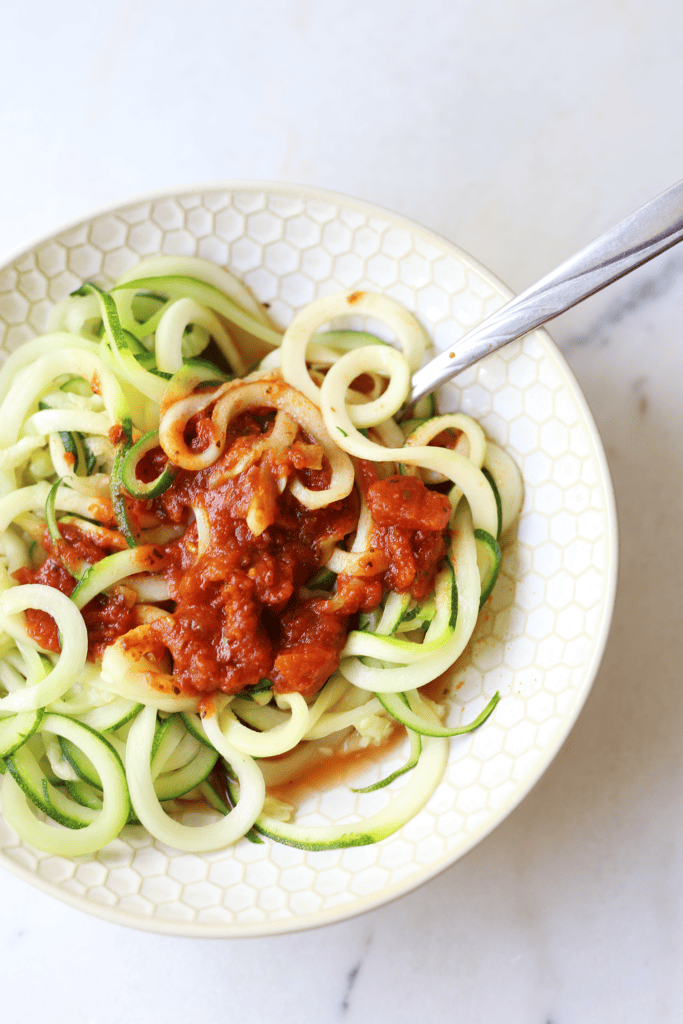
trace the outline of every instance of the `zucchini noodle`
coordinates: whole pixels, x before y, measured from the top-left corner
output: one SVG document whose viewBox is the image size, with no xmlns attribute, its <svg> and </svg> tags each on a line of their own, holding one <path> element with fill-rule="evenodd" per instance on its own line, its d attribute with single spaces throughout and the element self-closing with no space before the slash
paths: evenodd
<svg viewBox="0 0 683 1024">
<path fill-rule="evenodd" d="M 513 460 L 464 413 L 438 414 L 433 396 L 408 406 L 411 375 L 422 363 L 430 339 L 416 317 L 390 298 L 367 292 L 344 292 L 315 300 L 283 332 L 230 272 L 198 258 L 154 257 L 131 269 L 109 291 L 90 281 L 52 310 L 49 333 L 27 342 L 0 369 L 0 756 L 2 809 L 11 827 L 30 845 L 55 855 L 86 856 L 110 842 L 130 823 L 142 824 L 158 841 L 188 852 L 209 851 L 262 836 L 304 849 L 318 850 L 375 843 L 404 826 L 430 798 L 444 772 L 451 738 L 480 727 L 493 712 L 500 695 L 492 693 L 474 720 L 449 727 L 444 712 L 419 690 L 452 667 L 466 648 L 501 564 L 499 541 L 516 523 L 523 497 L 522 481 Z M 276 789 L 330 757 L 374 745 L 378 756 L 399 728 L 408 732 L 410 754 L 402 767 L 360 793 L 392 786 L 386 805 L 365 820 L 332 826 L 301 827 Z M 395 337 L 393 344 L 338 324 L 348 314 L 380 319 Z M 187 807 L 201 811 L 199 825 L 181 818 Z"/>
</svg>

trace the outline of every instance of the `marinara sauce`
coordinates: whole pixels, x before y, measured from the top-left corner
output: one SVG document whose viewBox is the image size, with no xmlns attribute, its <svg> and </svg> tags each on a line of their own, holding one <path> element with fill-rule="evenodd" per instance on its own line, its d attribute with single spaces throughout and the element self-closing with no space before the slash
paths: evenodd
<svg viewBox="0 0 683 1024">
<path fill-rule="evenodd" d="M 117 542 L 115 536 L 101 539 L 88 535 L 73 524 L 59 524 L 61 540 L 53 544 L 46 529 L 41 544 L 48 556 L 37 570 L 21 568 L 12 575 L 20 584 L 35 583 L 51 586 L 70 596 L 78 583 L 73 573 L 82 562 L 94 563 L 125 546 L 125 541 Z M 105 648 L 136 625 L 134 606 L 136 595 L 126 587 L 113 587 L 109 593 L 98 595 L 81 610 L 88 633 L 88 656 L 92 661 L 100 658 Z M 57 625 L 52 617 L 40 610 L 28 608 L 25 613 L 27 632 L 43 649 L 57 653 L 60 649 Z"/>
<path fill-rule="evenodd" d="M 123 586 L 97 598 L 83 610 L 93 658 L 118 637 L 124 650 L 158 660 L 172 657 L 174 690 L 184 694 L 237 693 L 268 678 L 277 692 L 316 693 L 336 669 L 355 614 L 377 608 L 386 589 L 409 594 L 418 600 L 429 593 L 446 551 L 446 530 L 451 510 L 447 497 L 428 489 L 417 476 L 395 476 L 380 480 L 373 463 L 361 463 L 361 482 L 376 525 L 370 544 L 384 556 L 375 575 L 364 577 L 338 575 L 334 592 L 328 597 L 299 594 L 339 543 L 341 548 L 357 528 L 360 502 L 356 489 L 346 498 L 315 511 L 302 506 L 286 486 L 295 473 L 309 489 L 326 489 L 331 475 L 321 449 L 302 433 L 285 451 L 275 451 L 259 443 L 271 433 L 275 414 L 266 408 L 241 414 L 230 422 L 224 452 L 217 464 L 196 472 L 180 470 L 169 489 L 152 501 L 125 498 L 131 523 L 184 528 L 181 538 L 159 546 L 171 598 L 167 614 L 134 631 L 135 611 Z M 94 561 L 110 552 L 85 540 L 78 529 L 70 526 L 55 550 L 46 536 L 47 559 L 38 570 L 23 569 L 14 575 L 21 582 L 44 582 L 70 594 L 76 584 L 68 569 L 70 557 Z M 27 612 L 27 628 L 36 641 L 49 650 L 59 650 L 56 626 L 44 612 Z M 209 410 L 187 423 L 186 442 L 199 451 L 210 442 L 212 426 Z M 162 469 L 167 458 L 159 447 L 147 455 L 137 469 L 140 479 L 153 479 Z M 246 518 L 256 508 L 261 532 L 253 533 Z M 209 524 L 209 540 L 198 528 L 198 520 Z"/>
</svg>

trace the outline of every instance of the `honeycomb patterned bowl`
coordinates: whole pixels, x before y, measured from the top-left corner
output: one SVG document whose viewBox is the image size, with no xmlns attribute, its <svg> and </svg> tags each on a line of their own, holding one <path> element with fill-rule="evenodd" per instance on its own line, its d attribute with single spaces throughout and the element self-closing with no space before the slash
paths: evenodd
<svg viewBox="0 0 683 1024">
<path fill-rule="evenodd" d="M 29 882 L 79 908 L 116 922 L 155 931 L 190 936 L 238 936 L 272 934 L 333 922 L 376 906 L 412 889 L 457 860 L 492 830 L 528 792 L 557 752 L 580 711 L 599 666 L 614 602 L 617 556 L 614 499 L 605 457 L 591 414 L 573 376 L 548 335 L 539 330 L 462 374 L 446 391 L 446 404 L 472 414 L 518 461 L 525 483 L 525 501 L 516 536 L 505 546 L 500 579 L 470 645 L 455 668 L 449 722 L 471 721 L 497 689 L 503 698 L 481 730 L 452 740 L 446 776 L 424 810 L 398 833 L 377 845 L 312 854 L 266 841 L 202 855 L 180 853 L 152 840 L 140 827 L 127 826 L 120 838 L 92 857 L 73 860 L 42 854 L 22 844 L 0 818 L 0 857 L 4 866 Z M 253 182 L 229 182 L 164 191 L 105 210 L 28 248 L 0 269 L 0 338 L 5 354 L 45 329 L 49 308 L 87 278 L 109 283 L 146 255 L 195 254 L 227 266 L 244 281 L 284 326 L 299 308 L 321 294 L 347 288 L 382 290 L 416 313 L 441 349 L 500 306 L 511 294 L 487 270 L 454 245 L 412 223 L 369 204 L 309 188 Z M 389 798 L 387 789 L 360 796 L 341 785 L 306 801 L 299 809 L 302 823 L 341 822 L 370 814 Z M 400 764 L 400 750 L 366 772 L 361 786 Z"/>
</svg>

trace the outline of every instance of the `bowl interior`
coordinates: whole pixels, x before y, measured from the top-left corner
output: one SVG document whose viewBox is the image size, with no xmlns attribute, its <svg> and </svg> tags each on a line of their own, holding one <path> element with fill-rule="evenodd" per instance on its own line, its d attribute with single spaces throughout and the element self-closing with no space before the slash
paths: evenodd
<svg viewBox="0 0 683 1024">
<path fill-rule="evenodd" d="M 504 550 L 500 579 L 472 640 L 454 671 L 450 723 L 474 718 L 497 689 L 503 698 L 482 730 L 452 740 L 446 776 L 425 809 L 396 835 L 374 846 L 311 854 L 269 842 L 256 846 L 244 840 L 230 849 L 200 856 L 172 851 L 133 826 L 93 858 L 72 861 L 39 853 L 23 845 L 0 818 L 1 863 L 34 884 L 87 911 L 133 926 L 185 935 L 269 934 L 339 920 L 406 892 L 457 859 L 499 823 L 532 786 L 557 751 L 583 705 L 601 658 L 613 606 L 616 569 L 616 528 L 611 484 L 600 440 L 580 389 L 547 334 L 536 332 L 461 375 L 444 389 L 441 410 L 457 407 L 477 418 L 491 438 L 506 447 L 520 465 L 526 487 L 520 526 Z M 49 308 L 87 278 L 109 283 L 146 255 L 167 254 L 199 255 L 225 265 L 244 280 L 278 323 L 288 324 L 296 311 L 317 296 L 345 288 L 382 290 L 419 315 L 439 349 L 446 347 L 505 301 L 509 293 L 491 274 L 455 246 L 409 222 L 368 204 L 311 189 L 237 182 L 160 193 L 96 215 L 30 248 L 0 270 L 0 340 L 6 353 L 45 329 Z M 322 824 L 370 814 L 390 798 L 386 789 L 359 796 L 342 785 L 311 798 L 300 808 L 301 823 Z M 401 763 L 401 750 L 366 772 L 367 783 Z"/>
</svg>

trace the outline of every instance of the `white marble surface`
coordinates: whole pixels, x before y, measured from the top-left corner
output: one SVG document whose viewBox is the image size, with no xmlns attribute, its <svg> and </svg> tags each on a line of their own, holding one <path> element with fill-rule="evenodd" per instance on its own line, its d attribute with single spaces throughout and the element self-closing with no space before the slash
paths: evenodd
<svg viewBox="0 0 683 1024">
<path fill-rule="evenodd" d="M 233 176 L 308 182 L 381 203 L 436 229 L 476 255 L 513 288 L 519 289 L 683 174 L 683 137 L 679 131 L 683 10 L 676 0 L 575 0 L 572 4 L 534 0 L 422 0 L 251 2 L 125 0 L 55 5 L 40 1 L 4 10 L 0 45 L 1 249 L 8 252 L 101 204 L 163 185 Z M 8 1021 L 145 1022 L 226 1021 L 408 1021 L 416 1018 L 519 1024 L 677 1024 L 683 1017 L 683 695 L 680 687 L 683 638 L 680 587 L 683 444 L 683 252 L 672 251 L 559 320 L 551 330 L 580 380 L 602 431 L 614 476 L 621 521 L 621 578 L 612 635 L 593 693 L 562 752 L 523 804 L 467 858 L 407 897 L 362 917 L 318 931 L 256 940 L 184 940 L 138 933 L 85 916 L 6 874 L 0 875 L 0 969 L 3 1015 Z"/>
</svg>

